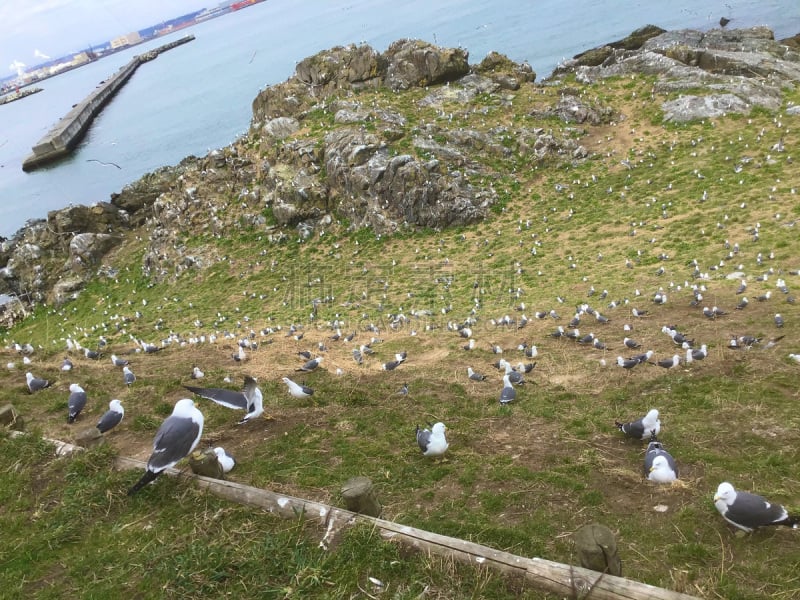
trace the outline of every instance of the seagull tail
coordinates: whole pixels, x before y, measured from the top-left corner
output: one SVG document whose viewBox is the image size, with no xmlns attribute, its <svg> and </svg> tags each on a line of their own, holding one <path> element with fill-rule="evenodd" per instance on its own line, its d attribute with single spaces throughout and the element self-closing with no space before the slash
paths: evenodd
<svg viewBox="0 0 800 600">
<path fill-rule="evenodd" d="M 127 495 L 130 496 L 136 493 L 146 485 L 156 479 L 161 472 L 153 472 L 148 469 L 140 479 L 137 483 L 128 490 Z"/>
<path fill-rule="evenodd" d="M 624 433 L 624 428 L 623 430 L 624 424 L 618 421 L 614 421 L 615 426 L 621 431 Z"/>
<path fill-rule="evenodd" d="M 780 524 L 790 527 L 793 529 L 798 529 L 800 526 L 800 515 L 797 514 L 791 515 L 790 513 L 784 521 L 780 522 Z"/>
</svg>

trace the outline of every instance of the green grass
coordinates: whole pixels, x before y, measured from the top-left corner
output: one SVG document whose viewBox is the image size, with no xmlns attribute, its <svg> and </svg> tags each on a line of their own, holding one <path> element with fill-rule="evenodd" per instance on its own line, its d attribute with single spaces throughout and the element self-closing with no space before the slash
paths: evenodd
<svg viewBox="0 0 800 600">
<path fill-rule="evenodd" d="M 384 543 L 368 528 L 353 529 L 331 552 L 320 551 L 316 527 L 226 503 L 197 491 L 185 480 L 163 479 L 129 500 L 124 494 L 136 475 L 110 469 L 114 454 L 147 458 L 156 428 L 181 396 L 194 364 L 206 371 L 206 386 L 236 388 L 246 372 L 258 377 L 271 418 L 236 427 L 237 413 L 198 399 L 206 424 L 201 446 L 223 445 L 237 457 L 233 480 L 327 503 L 339 504 L 341 485 L 355 474 L 372 478 L 388 519 L 520 554 L 574 563 L 571 532 L 595 520 L 616 532 L 626 577 L 708 598 L 789 598 L 796 589 L 797 552 L 793 531 L 781 530 L 736 537 L 713 508 L 712 495 L 723 479 L 796 508 L 798 469 L 797 366 L 785 356 L 798 350 L 800 311 L 773 287 L 780 275 L 795 294 L 798 262 L 796 171 L 782 156 L 770 165 L 767 148 L 783 134 L 787 149 L 797 144 L 796 126 L 765 111 L 711 122 L 661 126 L 650 78 L 607 80 L 586 90 L 629 119 L 586 131 L 580 140 L 592 154 L 588 161 L 536 160 L 519 146 L 514 128 L 544 126 L 565 139 L 579 134 L 550 119 L 539 123 L 529 113 L 557 101 L 556 87 L 523 88 L 515 94 L 513 110 L 499 104 L 443 107 L 459 125 L 486 133 L 510 155 L 462 149 L 481 169 L 469 177 L 475 186 L 493 186 L 498 198 L 486 223 L 443 231 L 404 229 L 392 237 L 353 227 L 343 215 L 302 243 L 291 227 L 280 243 L 241 221 L 241 214 L 265 209 L 239 206 L 228 191 L 204 190 L 227 207 L 218 214 L 229 226 L 224 237 L 190 226 L 178 236 L 188 253 L 205 257 L 207 267 L 161 278 L 141 271 L 150 234 L 137 231 L 106 260 L 119 274 L 91 283 L 76 300 L 59 307 L 40 305 L 27 320 L 2 335 L 3 344 L 32 342 L 37 348 L 31 370 L 55 384 L 33 397 L 25 391 L 22 365 L 0 372 L 0 402 L 12 402 L 39 434 L 70 441 L 76 430 L 64 422 L 68 384 L 78 380 L 91 398 L 77 426 L 92 426 L 113 396 L 122 399 L 127 415 L 106 448 L 59 460 L 37 436 L 2 440 L 0 581 L 11 596 L 348 598 L 360 591 L 384 598 L 543 598 L 527 584 Z M 613 421 L 637 418 L 653 406 L 661 410 L 664 443 L 678 460 L 683 487 L 658 487 L 642 481 L 643 445 L 621 439 Z M 659 329 L 670 322 L 710 347 L 707 360 L 667 371 L 647 364 L 626 372 L 613 366 L 626 334 L 637 338 L 659 358 L 682 352 Z M 437 110 L 417 105 L 426 92 L 416 90 L 406 96 L 364 90 L 354 97 L 364 104 L 399 111 L 407 118 L 404 137 L 389 142 L 391 152 L 414 152 L 410 139 L 441 118 Z M 514 404 L 501 408 L 493 344 L 513 363 L 527 362 L 516 345 L 535 342 L 540 354 Z M 609 346 L 603 352 L 548 336 L 586 301 L 612 320 L 605 326 L 584 315 L 580 332 L 592 331 Z M 448 426 L 448 462 L 427 461 L 414 444 L 414 426 L 440 420 Z M 103 359 L 97 363 L 78 357 L 72 374 L 58 371 L 68 337 L 95 348 L 101 334 L 109 341 Z M 131 337 L 154 342 L 215 334 L 217 342 L 174 344 L 154 356 L 134 354 Z M 727 350 L 729 335 L 786 335 L 774 349 Z M 296 373 L 299 349 L 316 352 L 319 341 L 328 346 L 324 367 L 310 374 Z M 730 314 L 711 322 L 690 305 L 692 284 L 705 285 L 704 304 L 721 306 Z M 128 391 L 106 357 L 129 353 L 139 381 Z M 724 278 L 741 264 L 748 277 L 750 307 L 735 312 L 737 279 Z M 301 135 L 323 135 L 336 125 L 329 112 L 313 110 Z M 235 365 L 229 356 L 251 329 L 260 345 L 246 365 Z M 472 316 L 477 349 L 468 352 L 450 326 Z M 315 388 L 314 397 L 297 401 L 286 394 L 283 375 Z M 352 347 L 382 338 L 360 368 L 351 359 Z M 523 329 L 494 325 L 491 320 L 525 313 L 531 322 Z M 410 358 L 394 372 L 383 372 L 379 365 L 404 350 Z M 358 337 L 350 344 L 330 341 L 334 322 Z M 483 384 L 466 380 L 467 365 L 490 376 Z M 660 286 L 668 292 L 668 305 L 657 307 L 649 300 Z M 533 318 L 536 310 L 558 310 L 561 321 Z M 302 325 L 303 340 L 286 337 L 289 324 Z M 632 306 L 652 312 L 645 320 L 630 317 Z M 780 333 L 771 322 L 776 311 L 787 321 Z M 772 289 L 774 298 L 761 304 L 754 296 Z M 733 168 L 744 157 L 752 158 L 737 175 Z M 708 278 L 693 278 L 693 260 Z M 725 240 L 742 248 L 731 258 Z M 369 582 L 369 575 L 385 583 L 384 592 Z M 240 152 L 259 145 L 242 139 Z M 256 158 L 274 160 L 272 147 Z M 754 278 L 772 268 L 766 283 Z M 6 362 L 21 359 L 5 349 Z M 408 383 L 408 397 L 395 394 Z"/>
</svg>

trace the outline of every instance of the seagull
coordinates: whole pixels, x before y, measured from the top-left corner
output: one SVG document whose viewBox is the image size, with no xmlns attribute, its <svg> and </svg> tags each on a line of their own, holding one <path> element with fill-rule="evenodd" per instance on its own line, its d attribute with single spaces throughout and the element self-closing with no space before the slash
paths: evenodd
<svg viewBox="0 0 800 600">
<path fill-rule="evenodd" d="M 782 328 L 784 325 L 784 321 L 782 315 L 778 313 L 777 312 L 774 316 L 774 322 L 777 328 Z"/>
<path fill-rule="evenodd" d="M 517 366 L 517 370 L 522 373 L 530 373 L 536 366 L 537 362 L 533 362 L 525 363 L 520 362 Z"/>
<path fill-rule="evenodd" d="M 636 349 L 642 346 L 641 345 L 641 344 L 630 338 L 626 337 L 625 337 L 623 341 L 624 344 L 627 348 L 632 349 Z"/>
<path fill-rule="evenodd" d="M 318 367 L 321 363 L 325 357 L 318 357 L 307 361 L 304 365 L 294 370 L 297 371 L 308 372 L 312 371 Z"/>
<path fill-rule="evenodd" d="M 28 389 L 31 394 L 48 387 L 52 384 L 48 380 L 41 378 L 35 377 L 31 372 L 27 372 L 26 375 Z"/>
<path fill-rule="evenodd" d="M 132 385 L 136 381 L 136 377 L 127 365 L 123 367 L 124 382 L 128 386 Z"/>
<path fill-rule="evenodd" d="M 130 364 L 128 360 L 117 357 L 115 354 L 112 354 L 111 357 L 112 364 L 117 367 L 123 367 Z"/>
<path fill-rule="evenodd" d="M 263 405 L 263 396 L 257 385 L 257 380 L 250 376 L 244 376 L 244 388 L 242 392 L 221 388 L 201 388 L 189 386 L 183 386 L 201 397 L 211 400 L 223 406 L 237 410 L 246 410 L 246 415 L 236 424 L 242 424 L 258 417 L 264 412 Z"/>
<path fill-rule="evenodd" d="M 84 353 L 85 357 L 89 359 L 96 360 L 100 358 L 100 353 L 97 351 L 91 350 L 87 348 L 84 348 Z"/>
<path fill-rule="evenodd" d="M 510 383 L 513 385 L 523 385 L 525 382 L 522 374 L 514 370 L 512 366 L 507 362 L 504 363 L 505 369 L 505 374 L 508 378 Z"/>
<path fill-rule="evenodd" d="M 291 395 L 296 398 L 305 398 L 313 395 L 314 391 L 313 389 L 304 385 L 296 383 L 287 377 L 283 377 L 282 380 L 288 387 L 288 390 Z"/>
<path fill-rule="evenodd" d="M 515 400 L 516 396 L 516 390 L 512 385 L 509 379 L 509 375 L 504 375 L 503 382 L 504 386 L 501 391 L 499 399 L 501 405 L 506 405 L 510 403 Z"/>
<path fill-rule="evenodd" d="M 85 406 L 87 399 L 86 391 L 79 385 L 74 383 L 69 386 L 70 394 L 68 400 L 68 423 L 73 423 Z"/>
<path fill-rule="evenodd" d="M 750 532 L 759 527 L 783 525 L 797 529 L 800 518 L 789 514 L 782 505 L 769 503 L 763 496 L 741 491 L 737 492 L 729 482 L 724 482 L 719 485 L 714 498 L 714 505 L 726 521 L 745 532 Z"/>
<path fill-rule="evenodd" d="M 239 346 L 236 353 L 231 354 L 232 359 L 236 362 L 243 362 L 247 361 L 248 357 L 247 353 L 245 351 L 244 347 Z"/>
<path fill-rule="evenodd" d="M 445 436 L 446 427 L 442 422 L 437 422 L 431 426 L 431 430 L 426 429 L 420 429 L 418 425 L 416 427 L 416 440 L 424 456 L 430 456 L 435 457 L 443 455 L 449 446 Z"/>
<path fill-rule="evenodd" d="M 487 378 L 487 376 L 480 373 L 475 372 L 471 367 L 467 367 L 467 373 L 470 380 L 477 381 L 485 381 Z"/>
<path fill-rule="evenodd" d="M 671 357 L 673 358 L 662 359 L 656 362 L 660 366 L 667 369 L 677 367 L 680 363 L 680 357 L 677 353 Z"/>
<path fill-rule="evenodd" d="M 73 364 L 71 360 L 67 357 L 65 357 L 62 363 L 61 370 L 64 371 L 69 371 L 73 368 Z"/>
<path fill-rule="evenodd" d="M 652 437 L 657 436 L 660 431 L 660 426 L 659 411 L 656 409 L 651 409 L 645 416 L 635 421 L 624 423 L 615 420 L 615 426 L 628 437 L 641 440 L 645 440 Z"/>
<path fill-rule="evenodd" d="M 109 408 L 98 421 L 96 427 L 101 433 L 106 433 L 120 423 L 124 416 L 124 409 L 119 399 L 112 399 L 109 403 Z"/>
<path fill-rule="evenodd" d="M 644 463 L 644 474 L 647 479 L 659 483 L 670 483 L 674 481 L 678 478 L 678 470 L 673 457 L 664 449 L 662 444 L 655 439 L 654 434 L 648 445 L 645 456 Z"/>
<path fill-rule="evenodd" d="M 690 363 L 694 361 L 702 360 L 708 355 L 707 346 L 706 344 L 703 344 L 700 349 L 686 348 L 686 363 Z"/>
<path fill-rule="evenodd" d="M 204 373 L 199 367 L 195 366 L 194 366 L 192 370 L 191 377 L 193 379 L 201 379 L 204 377 Z"/>
<path fill-rule="evenodd" d="M 235 465 L 235 459 L 230 455 L 221 447 L 215 447 L 213 450 L 217 457 L 219 463 L 222 468 L 223 473 L 227 473 L 231 471 Z"/>
<path fill-rule="evenodd" d="M 617 365 L 627 370 L 631 369 L 640 363 L 639 359 L 633 358 L 625 359 L 621 356 L 617 356 Z"/>
<path fill-rule="evenodd" d="M 153 444 L 153 451 L 147 463 L 146 471 L 136 484 L 128 490 L 128 495 L 134 494 L 147 484 L 153 481 L 165 470 L 172 467 L 183 458 L 190 454 L 197 445 L 202 435 L 204 420 L 203 415 L 191 399 L 183 398 L 176 403 L 171 415 L 165 419 L 156 433 Z"/>
</svg>

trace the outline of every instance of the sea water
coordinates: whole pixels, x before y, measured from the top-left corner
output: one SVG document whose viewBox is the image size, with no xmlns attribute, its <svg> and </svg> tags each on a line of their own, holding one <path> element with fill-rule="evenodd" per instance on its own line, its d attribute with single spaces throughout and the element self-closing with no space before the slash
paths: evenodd
<svg viewBox="0 0 800 600">
<path fill-rule="evenodd" d="M 39 83 L 44 91 L 0 107 L 0 236 L 10 236 L 32 218 L 44 218 L 50 210 L 108 200 L 109 195 L 161 166 L 176 164 L 187 155 L 202 156 L 233 141 L 249 127 L 252 100 L 263 87 L 288 79 L 298 61 L 319 51 L 338 45 L 367 43 L 380 52 L 399 38 L 418 38 L 444 46 L 460 46 L 468 50 L 473 65 L 494 49 L 519 62 L 528 61 L 540 79 L 549 75 L 559 62 L 580 52 L 623 37 L 643 25 L 654 24 L 666 29 L 690 28 L 704 30 L 717 27 L 721 16 L 732 19 L 728 27 L 770 26 L 778 39 L 800 33 L 800 3 L 796 0 L 689 1 L 513 0 L 471 1 L 441 0 L 353 0 L 346 3 L 332 0 L 269 0 L 119 53 Z M 32 147 L 75 104 L 137 54 L 189 33 L 197 38 L 142 65 L 98 117 L 73 155 L 58 163 L 28 174 L 20 166 Z"/>
</svg>

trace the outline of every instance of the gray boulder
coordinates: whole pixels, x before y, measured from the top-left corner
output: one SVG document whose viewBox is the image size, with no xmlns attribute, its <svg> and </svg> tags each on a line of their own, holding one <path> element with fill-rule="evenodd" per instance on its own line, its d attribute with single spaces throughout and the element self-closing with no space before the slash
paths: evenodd
<svg viewBox="0 0 800 600">
<path fill-rule="evenodd" d="M 387 69 L 384 84 L 394 91 L 449 82 L 464 76 L 469 72 L 468 52 L 459 48 L 442 48 L 421 40 L 398 40 L 389 46 L 385 54 L 389 64 Z"/>
</svg>

